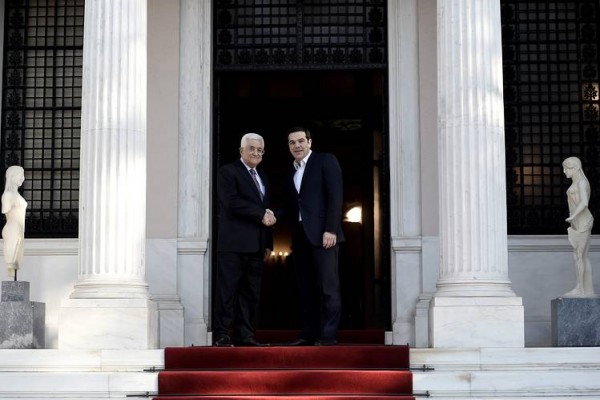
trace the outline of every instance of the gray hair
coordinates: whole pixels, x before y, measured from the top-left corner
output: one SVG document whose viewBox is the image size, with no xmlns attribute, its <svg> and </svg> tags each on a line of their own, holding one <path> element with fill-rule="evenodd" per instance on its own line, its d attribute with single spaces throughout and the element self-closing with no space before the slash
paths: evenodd
<svg viewBox="0 0 600 400">
<path fill-rule="evenodd" d="M 257 140 L 261 142 L 262 147 L 264 147 L 264 140 L 262 136 L 256 133 L 246 133 L 241 139 L 240 147 L 244 148 L 248 140 Z"/>
</svg>

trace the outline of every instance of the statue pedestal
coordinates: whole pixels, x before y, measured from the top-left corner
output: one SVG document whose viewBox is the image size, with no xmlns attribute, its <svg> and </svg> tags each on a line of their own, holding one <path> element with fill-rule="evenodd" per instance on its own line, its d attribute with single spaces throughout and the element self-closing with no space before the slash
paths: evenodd
<svg viewBox="0 0 600 400">
<path fill-rule="evenodd" d="M 600 298 L 558 298 L 551 301 L 552 345 L 560 347 L 591 347 L 600 346 L 600 317 Z"/>
<path fill-rule="evenodd" d="M 30 290 L 29 287 L 29 282 L 19 281 L 2 281 L 1 286 L 0 309 L 0 348 L 5 349 L 43 349 L 45 346 L 45 303 L 33 302 L 29 301 Z"/>
</svg>

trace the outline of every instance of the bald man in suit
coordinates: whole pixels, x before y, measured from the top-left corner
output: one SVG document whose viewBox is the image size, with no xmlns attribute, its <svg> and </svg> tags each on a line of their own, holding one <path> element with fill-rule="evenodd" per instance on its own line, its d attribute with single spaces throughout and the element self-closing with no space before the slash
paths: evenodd
<svg viewBox="0 0 600 400">
<path fill-rule="evenodd" d="M 214 345 L 219 347 L 242 346 L 263 346 L 255 338 L 254 319 L 258 305 L 265 260 L 273 247 L 272 226 L 276 220 L 270 208 L 270 189 L 266 176 L 256 168 L 261 161 L 264 153 L 264 140 L 259 134 L 250 133 L 243 136 L 240 145 L 240 159 L 219 169 L 217 188 L 219 210 L 218 217 L 217 260 L 215 301 L 213 327 Z M 235 332 L 235 338 L 231 336 L 230 331 Z"/>
</svg>

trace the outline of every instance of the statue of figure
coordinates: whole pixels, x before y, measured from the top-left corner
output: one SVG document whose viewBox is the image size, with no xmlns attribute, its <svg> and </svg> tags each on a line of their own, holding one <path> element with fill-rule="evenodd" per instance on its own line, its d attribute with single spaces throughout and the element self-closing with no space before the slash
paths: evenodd
<svg viewBox="0 0 600 400">
<path fill-rule="evenodd" d="M 6 223 L 2 231 L 4 258 L 8 271 L 8 276 L 16 279 L 16 271 L 19 269 L 22 262 L 24 246 L 25 216 L 27 203 L 18 191 L 24 180 L 24 169 L 19 166 L 10 166 L 6 171 L 5 189 L 1 198 L 2 208 L 2 212 L 6 217 Z"/>
<path fill-rule="evenodd" d="M 567 191 L 567 195 L 569 211 L 569 217 L 565 220 L 571 224 L 568 230 L 568 239 L 574 250 L 575 269 L 577 282 L 575 288 L 562 296 L 565 297 L 595 297 L 594 292 L 592 274 L 592 267 L 589 253 L 589 249 L 594 218 L 588 208 L 588 205 L 591 193 L 590 184 L 583 171 L 581 161 L 576 157 L 569 157 L 563 161 L 563 171 L 566 177 L 572 180 L 572 184 Z"/>
</svg>

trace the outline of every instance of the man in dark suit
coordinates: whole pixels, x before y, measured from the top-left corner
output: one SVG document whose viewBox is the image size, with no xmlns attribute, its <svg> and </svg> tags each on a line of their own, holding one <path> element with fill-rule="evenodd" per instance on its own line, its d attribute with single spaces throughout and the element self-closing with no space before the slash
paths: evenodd
<svg viewBox="0 0 600 400">
<path fill-rule="evenodd" d="M 338 262 L 339 244 L 344 238 L 341 226 L 342 216 L 342 171 L 336 158 L 333 154 L 311 152 L 312 141 L 310 132 L 301 126 L 288 130 L 288 143 L 289 149 L 294 158 L 294 165 L 287 182 L 286 193 L 285 216 L 293 220 L 292 253 L 302 310 L 302 329 L 299 339 L 289 345 L 303 346 L 310 345 L 335 345 L 341 314 L 341 298 L 338 271 Z"/>
<path fill-rule="evenodd" d="M 230 334 L 231 328 L 235 333 L 235 344 L 243 346 L 262 346 L 256 341 L 253 323 L 259 301 L 264 262 L 273 247 L 272 226 L 276 220 L 270 208 L 270 191 L 266 176 L 256 169 L 264 153 L 264 140 L 259 134 L 249 133 L 242 137 L 240 148 L 241 159 L 219 168 L 217 188 L 219 210 L 218 219 L 217 264 L 213 333 L 215 346 L 233 346 L 234 342 Z"/>
</svg>

